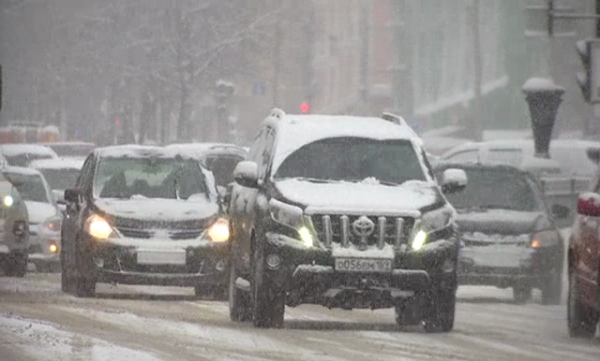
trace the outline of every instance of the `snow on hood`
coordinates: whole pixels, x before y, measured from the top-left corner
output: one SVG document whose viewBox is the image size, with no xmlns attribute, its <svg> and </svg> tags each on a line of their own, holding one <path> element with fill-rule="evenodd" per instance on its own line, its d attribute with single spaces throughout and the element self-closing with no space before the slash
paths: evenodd
<svg viewBox="0 0 600 361">
<path fill-rule="evenodd" d="M 30 223 L 41 223 L 49 218 L 58 215 L 58 210 L 53 204 L 30 201 L 24 201 L 26 205 L 29 215 L 29 219 Z"/>
<path fill-rule="evenodd" d="M 476 232 L 506 234 L 520 234 L 534 231 L 536 225 L 541 218 L 545 218 L 543 212 L 528 212 L 508 210 L 479 210 L 469 212 L 459 211 L 457 218 L 457 222 L 462 232 Z"/>
<path fill-rule="evenodd" d="M 294 202 L 308 206 L 307 212 L 313 213 L 335 209 L 335 211 L 350 214 L 381 213 L 416 213 L 422 208 L 436 202 L 438 198 L 438 191 L 428 183 L 419 181 L 411 181 L 398 186 L 381 185 L 371 180 L 361 183 L 347 182 L 315 183 L 294 179 L 275 181 L 276 187 L 282 196 Z"/>
<path fill-rule="evenodd" d="M 102 211 L 110 215 L 118 217 L 147 220 L 168 221 L 182 221 L 208 218 L 218 213 L 219 209 L 217 204 L 201 198 L 191 200 L 157 199 L 138 197 L 130 199 L 95 199 L 95 205 Z"/>
</svg>

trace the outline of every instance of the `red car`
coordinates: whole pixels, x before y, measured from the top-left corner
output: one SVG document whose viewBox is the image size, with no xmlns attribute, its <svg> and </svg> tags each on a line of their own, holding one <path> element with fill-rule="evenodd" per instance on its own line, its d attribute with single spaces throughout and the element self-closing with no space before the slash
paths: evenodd
<svg viewBox="0 0 600 361">
<path fill-rule="evenodd" d="M 580 195 L 578 201 L 577 210 L 578 214 L 572 229 L 572 234 L 570 238 L 568 258 L 569 266 L 568 322 L 570 337 L 594 337 L 600 315 L 600 187 L 600 171 L 592 180 L 591 191 Z"/>
</svg>

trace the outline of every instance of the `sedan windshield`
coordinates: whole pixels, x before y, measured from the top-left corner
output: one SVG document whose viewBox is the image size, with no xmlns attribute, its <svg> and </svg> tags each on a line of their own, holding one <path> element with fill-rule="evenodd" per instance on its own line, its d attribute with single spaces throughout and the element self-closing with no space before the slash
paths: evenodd
<svg viewBox="0 0 600 361">
<path fill-rule="evenodd" d="M 490 209 L 506 209 L 520 211 L 536 211 L 541 209 L 543 204 L 541 198 L 538 188 L 532 180 L 524 174 L 519 172 L 500 169 L 465 169 L 468 181 L 464 191 L 446 195 L 448 199 L 453 206 L 458 209 L 471 209 L 475 208 Z"/>
<path fill-rule="evenodd" d="M 395 184 L 401 184 L 410 180 L 426 180 L 424 172 L 411 141 L 401 140 L 394 140 L 382 141 L 360 138 L 332 138 L 311 143 L 300 148 L 285 159 L 275 174 L 273 178 L 302 178 L 322 180 L 347 181 L 360 181 L 370 178 L 374 178 L 379 181 Z"/>
<path fill-rule="evenodd" d="M 38 174 L 32 174 L 10 173 L 6 172 L 5 175 L 15 187 L 23 200 L 28 201 L 44 203 L 52 203 L 51 198 L 46 187 L 46 185 L 42 177 Z"/>
<path fill-rule="evenodd" d="M 178 158 L 104 158 L 100 160 L 94 179 L 94 196 L 101 198 L 122 198 L 126 199 L 136 196 L 148 198 L 181 199 L 186 200 L 192 196 L 199 195 L 207 196 L 206 187 L 203 175 L 197 162 Z"/>
<path fill-rule="evenodd" d="M 62 190 L 74 187 L 81 170 L 68 168 L 63 169 L 55 168 L 49 168 L 47 169 L 39 169 L 46 179 L 51 189 L 56 190 Z"/>
</svg>

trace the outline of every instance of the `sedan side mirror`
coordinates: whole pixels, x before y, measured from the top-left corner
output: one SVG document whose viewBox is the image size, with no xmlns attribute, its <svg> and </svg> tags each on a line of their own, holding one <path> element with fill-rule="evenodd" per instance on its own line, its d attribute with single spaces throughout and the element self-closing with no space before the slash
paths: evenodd
<svg viewBox="0 0 600 361">
<path fill-rule="evenodd" d="M 234 178 L 237 183 L 243 187 L 254 188 L 258 188 L 258 167 L 256 163 L 251 161 L 243 161 L 238 163 L 234 171 Z"/>
<path fill-rule="evenodd" d="M 566 219 L 570 216 L 571 212 L 570 208 L 566 206 L 559 204 L 556 204 L 552 205 L 551 210 L 552 214 L 555 219 Z"/>
<path fill-rule="evenodd" d="M 578 214 L 586 216 L 596 217 L 600 217 L 600 195 L 595 193 L 587 192 L 589 193 L 584 193 L 580 195 L 578 199 L 577 210 Z"/>
<path fill-rule="evenodd" d="M 82 193 L 79 189 L 72 188 L 74 189 L 66 189 L 64 192 L 64 199 L 66 202 L 73 203 L 79 203 L 80 197 Z"/>
<path fill-rule="evenodd" d="M 458 192 L 464 190 L 466 186 L 468 181 L 467 176 L 465 171 L 461 169 L 446 169 L 443 173 L 443 177 L 441 181 L 441 188 L 443 193 L 450 194 Z"/>
</svg>

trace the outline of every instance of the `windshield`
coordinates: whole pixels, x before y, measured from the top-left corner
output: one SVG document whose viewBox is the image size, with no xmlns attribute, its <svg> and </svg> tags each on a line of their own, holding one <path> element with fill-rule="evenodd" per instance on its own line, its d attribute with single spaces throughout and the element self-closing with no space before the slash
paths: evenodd
<svg viewBox="0 0 600 361">
<path fill-rule="evenodd" d="M 5 172 L 5 175 L 18 191 L 23 200 L 44 203 L 52 203 L 51 198 L 47 191 L 46 185 L 43 178 L 38 174 L 26 174 Z"/>
<path fill-rule="evenodd" d="M 400 184 L 410 180 L 426 180 L 425 175 L 417 155 L 411 142 L 404 140 L 393 140 L 381 141 L 359 138 L 331 138 L 308 144 L 297 150 L 285 159 L 275 174 L 273 178 L 303 178 L 323 180 L 346 181 L 360 181 L 370 178 L 374 178 L 381 182 Z"/>
<path fill-rule="evenodd" d="M 94 179 L 94 196 L 101 198 L 130 198 L 134 196 L 149 198 L 182 199 L 186 200 L 193 196 L 208 196 L 205 181 L 199 165 L 196 161 L 177 158 L 103 158 L 99 162 Z"/>
<path fill-rule="evenodd" d="M 93 145 L 83 144 L 51 144 L 47 145 L 54 150 L 59 157 L 85 157 L 89 155 L 93 151 L 94 147 Z"/>
<path fill-rule="evenodd" d="M 62 190 L 74 187 L 78 177 L 79 177 L 80 171 L 76 169 L 70 169 L 68 168 L 64 169 L 52 168 L 47 169 L 39 169 L 44 176 L 50 187 L 54 190 Z"/>
<path fill-rule="evenodd" d="M 465 169 L 468 181 L 464 191 L 446 195 L 448 199 L 453 206 L 458 209 L 469 209 L 473 208 L 494 209 L 506 209 L 520 211 L 533 211 L 540 210 L 542 206 L 541 196 L 534 182 L 528 177 L 522 173 L 514 171 L 509 171 L 501 169 Z"/>
</svg>

